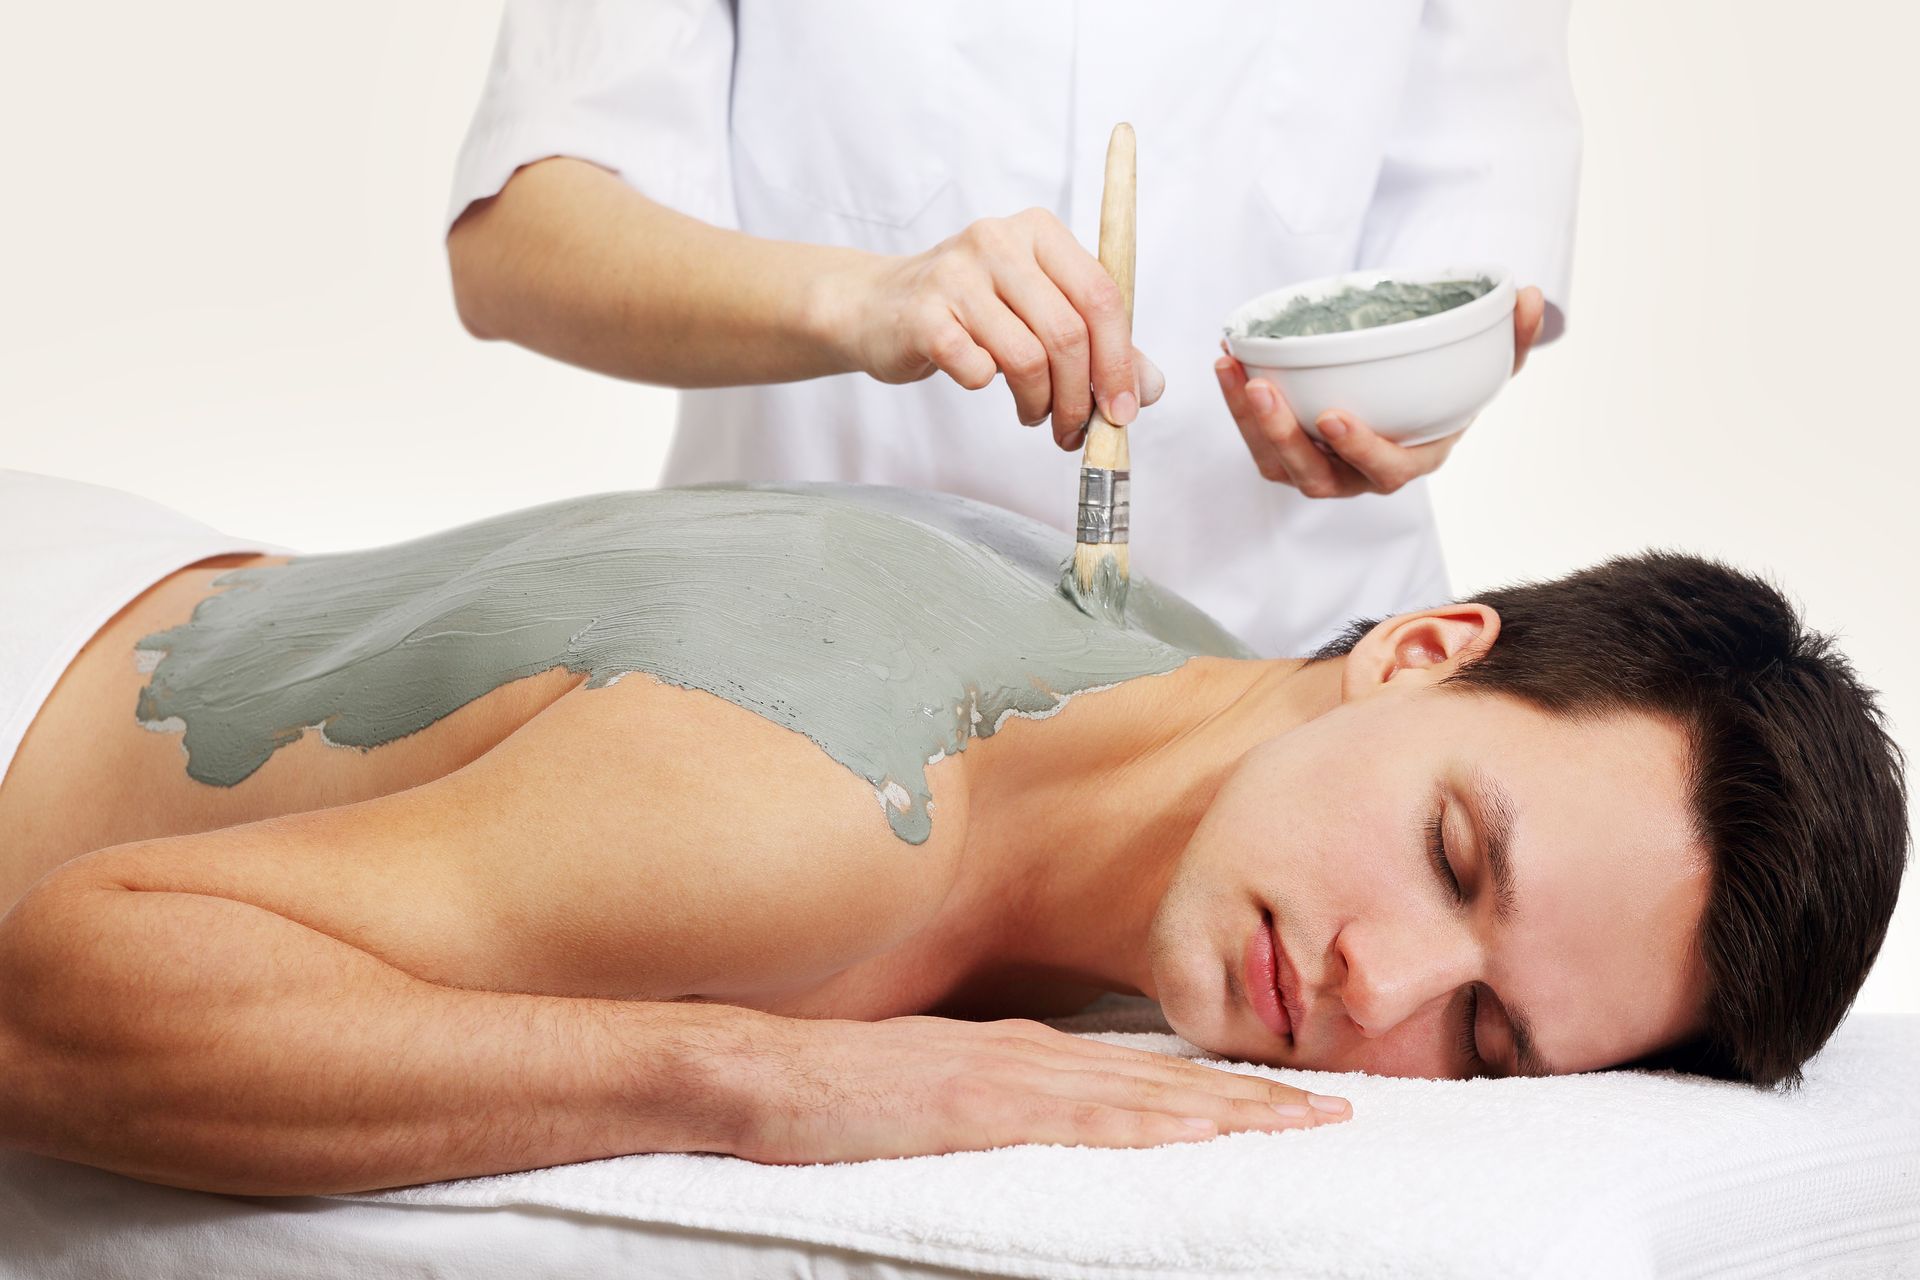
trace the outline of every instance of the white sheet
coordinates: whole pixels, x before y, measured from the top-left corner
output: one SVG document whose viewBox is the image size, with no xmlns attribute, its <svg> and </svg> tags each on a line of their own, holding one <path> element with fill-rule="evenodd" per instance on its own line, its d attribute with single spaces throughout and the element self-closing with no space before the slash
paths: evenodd
<svg viewBox="0 0 1920 1280">
<path fill-rule="evenodd" d="M 111 488 L 0 467 L 0 779 L 4 777 L 27 730 L 67 667 L 96 632 L 128 603 L 173 571 L 202 559 L 234 552 L 283 550 L 259 541 L 234 538 L 152 501 Z"/>
<path fill-rule="evenodd" d="M 776 1168 L 709 1156 L 636 1156 L 353 1197 L 248 1200 L 157 1188 L 59 1162 L 0 1155 L 0 1277 L 148 1278 L 457 1276 L 496 1280 L 587 1275 L 889 1277 L 949 1276 L 952 1268 L 1006 1276 L 1120 1277 L 1373 1276 L 1920 1276 L 1920 1017 L 1854 1017 L 1809 1069 L 1806 1089 L 1784 1096 L 1672 1076 L 1621 1073 L 1538 1081 L 1427 1082 L 1302 1072 L 1289 1077 L 1355 1101 L 1355 1121 L 1302 1134 L 1227 1136 L 1210 1143 L 1128 1152 L 1041 1146 L 854 1165 Z M 1150 1027 L 1151 1006 L 1118 1001 L 1062 1026 Z M 1105 1032 L 1124 1043 L 1195 1054 L 1169 1034 Z"/>
</svg>

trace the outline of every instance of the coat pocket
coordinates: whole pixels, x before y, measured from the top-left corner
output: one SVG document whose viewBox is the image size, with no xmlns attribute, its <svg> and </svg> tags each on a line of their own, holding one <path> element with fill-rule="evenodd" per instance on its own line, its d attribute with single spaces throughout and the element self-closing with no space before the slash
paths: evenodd
<svg viewBox="0 0 1920 1280">
<path fill-rule="evenodd" d="M 860 4 L 858 21 L 828 20 L 808 4 L 741 3 L 731 119 L 739 178 L 820 210 L 862 221 L 902 228 L 913 223 L 950 179 L 949 156 L 959 141 L 945 117 L 941 49 L 950 38 L 928 10 L 909 4 Z"/>
</svg>

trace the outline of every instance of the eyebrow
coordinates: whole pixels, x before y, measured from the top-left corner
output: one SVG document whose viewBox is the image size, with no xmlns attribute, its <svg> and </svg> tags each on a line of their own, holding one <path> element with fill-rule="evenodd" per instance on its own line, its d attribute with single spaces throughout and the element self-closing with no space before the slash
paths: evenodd
<svg viewBox="0 0 1920 1280">
<path fill-rule="evenodd" d="M 1511 923 L 1517 908 L 1516 877 L 1511 856 L 1511 838 L 1516 812 L 1510 796 L 1499 783 L 1483 772 L 1477 771 L 1472 776 L 1466 799 L 1490 874 L 1495 896 L 1495 920 L 1504 925 Z"/>
<path fill-rule="evenodd" d="M 1511 855 L 1511 840 L 1517 812 L 1509 794 L 1496 780 L 1476 769 L 1466 790 L 1465 803 L 1490 873 L 1494 894 L 1496 922 L 1509 924 L 1517 913 L 1517 879 Z M 1557 1074 L 1540 1054 L 1535 1043 L 1531 1023 L 1521 1009 L 1501 999 L 1511 1030 L 1519 1073 L 1524 1076 L 1547 1076 Z"/>
</svg>

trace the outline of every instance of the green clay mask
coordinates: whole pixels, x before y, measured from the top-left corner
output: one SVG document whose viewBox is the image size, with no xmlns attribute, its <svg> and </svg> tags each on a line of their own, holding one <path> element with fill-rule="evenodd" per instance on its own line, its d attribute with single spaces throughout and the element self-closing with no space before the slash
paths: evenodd
<svg viewBox="0 0 1920 1280">
<path fill-rule="evenodd" d="M 236 785 L 312 726 L 331 744 L 371 749 L 417 731 L 505 683 L 560 667 L 585 676 L 591 689 L 637 672 L 674 685 L 705 690 L 805 735 L 873 787 L 894 832 L 914 844 L 931 833 L 926 765 L 994 732 L 1008 715 L 1047 716 L 1073 694 L 1176 668 L 1191 655 L 1254 656 L 1194 606 L 1135 577 L 1122 626 L 1084 612 L 1061 591 L 1060 566 L 1072 537 L 1031 520 L 950 495 L 855 484 L 692 488 L 596 495 L 509 514 L 403 544 L 227 573 L 184 625 L 143 638 L 138 648 L 159 654 L 136 711 L 148 728 L 183 729 L 189 776 L 212 785 Z"/>
<path fill-rule="evenodd" d="M 1421 284 L 1386 281 L 1365 289 L 1348 286 L 1319 299 L 1295 298 L 1273 316 L 1247 323 L 1243 336 L 1272 338 L 1317 335 L 1378 327 L 1438 314 L 1477 299 L 1491 290 L 1494 282 L 1484 277 L 1469 280 L 1445 281 Z"/>
</svg>

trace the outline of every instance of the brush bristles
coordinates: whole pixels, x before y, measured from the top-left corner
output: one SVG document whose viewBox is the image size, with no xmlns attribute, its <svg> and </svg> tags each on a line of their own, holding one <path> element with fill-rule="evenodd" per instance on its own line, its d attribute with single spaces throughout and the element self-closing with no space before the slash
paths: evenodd
<svg viewBox="0 0 1920 1280">
<path fill-rule="evenodd" d="M 1102 559 L 1113 558 L 1120 580 L 1127 581 L 1130 575 L 1127 543 L 1076 543 L 1074 555 L 1074 572 L 1076 581 L 1083 592 L 1091 592 L 1094 579 Z"/>
</svg>

